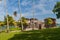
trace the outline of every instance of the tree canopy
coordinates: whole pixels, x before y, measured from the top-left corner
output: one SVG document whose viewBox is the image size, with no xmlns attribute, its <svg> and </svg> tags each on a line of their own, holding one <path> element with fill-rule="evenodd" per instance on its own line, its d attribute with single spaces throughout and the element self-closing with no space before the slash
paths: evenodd
<svg viewBox="0 0 60 40">
<path fill-rule="evenodd" d="M 4 22 L 2 21 L 0 21 L 0 26 L 4 26 Z"/>
<path fill-rule="evenodd" d="M 6 15 L 4 18 L 4 22 L 6 26 L 7 24 L 7 19 L 8 16 L 8 21 L 10 26 L 15 24 L 13 24 L 14 20 L 13 17 L 8 15 L 6 18 Z"/>
<path fill-rule="evenodd" d="M 48 25 L 52 24 L 53 22 L 51 18 L 47 18 L 45 23 Z"/>
<path fill-rule="evenodd" d="M 54 7 L 53 12 L 56 14 L 57 18 L 60 18 L 60 1 L 59 3 L 58 1 Z"/>
<path fill-rule="evenodd" d="M 21 27 L 21 21 L 22 21 L 23 26 L 27 26 L 28 25 L 27 22 L 27 18 L 23 17 L 19 20 L 20 22 L 16 23 Z"/>
</svg>

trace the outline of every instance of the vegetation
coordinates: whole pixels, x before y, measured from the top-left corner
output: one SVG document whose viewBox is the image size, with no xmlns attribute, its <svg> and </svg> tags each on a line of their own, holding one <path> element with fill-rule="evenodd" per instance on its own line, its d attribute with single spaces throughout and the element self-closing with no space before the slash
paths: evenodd
<svg viewBox="0 0 60 40">
<path fill-rule="evenodd" d="M 9 26 L 13 26 L 14 24 L 13 25 L 14 19 L 10 16 L 8 14 L 8 18 Z M 6 26 L 7 24 L 7 17 L 4 17 L 4 22 Z"/>
<path fill-rule="evenodd" d="M 27 19 L 24 17 L 22 17 L 22 20 L 23 26 L 27 26 L 28 24 L 27 23 Z"/>
<path fill-rule="evenodd" d="M 16 34 L 18 34 L 18 32 L 12 32 L 6 33 L 2 32 L 1 34 L 0 32 L 0 40 L 7 40 L 12 37 Z"/>
<path fill-rule="evenodd" d="M 22 29 L 20 27 L 10 26 L 10 31 L 18 31 Z"/>
<path fill-rule="evenodd" d="M 52 24 L 53 22 L 51 18 L 47 18 L 45 23 L 48 25 Z"/>
<path fill-rule="evenodd" d="M 60 28 L 56 28 L 58 29 L 47 29 L 36 31 L 30 31 L 24 32 L 21 34 L 17 34 L 12 38 L 8 40 L 60 40 L 59 36 L 60 38 L 60 34 L 59 31 L 60 33 Z"/>
<path fill-rule="evenodd" d="M 16 11 L 13 13 L 14 17 L 18 16 L 17 15 L 17 11 Z M 15 20 L 13 23 L 16 28 L 17 26 L 17 22 Z"/>
<path fill-rule="evenodd" d="M 60 18 L 60 1 L 59 3 L 58 1 L 54 7 L 53 12 L 56 14 L 57 18 Z"/>
<path fill-rule="evenodd" d="M 27 19 L 24 17 L 20 18 L 22 19 L 22 23 L 21 23 L 21 20 L 19 20 L 20 22 L 16 23 L 18 24 L 18 26 L 22 27 L 23 24 L 23 26 L 24 28 L 28 26 Z"/>
<path fill-rule="evenodd" d="M 11 32 L 7 34 L 8 33 L 0 33 L 0 40 L 60 40 L 60 28 L 54 28 L 56 29 L 50 28 L 52 29 L 48 29 L 38 30 L 31 31 L 21 32 Z M 8 37 L 7 38 L 7 36 L 8 36 Z"/>
<path fill-rule="evenodd" d="M 55 20 L 54 22 L 53 18 L 47 18 L 44 20 L 45 26 L 46 28 L 53 27 L 55 27 Z M 54 23 L 54 24 L 53 25 L 53 23 Z"/>
<path fill-rule="evenodd" d="M 13 17 L 8 15 L 8 20 L 9 26 L 9 30 L 17 30 L 21 29 L 21 20 L 20 20 L 16 22 L 13 18 Z M 23 29 L 27 27 L 28 26 L 27 21 L 28 20 L 24 17 L 20 18 L 22 19 L 23 27 Z M 7 24 L 7 17 L 5 15 L 4 20 L 3 22 L 0 22 L 0 26 L 4 27 L 3 26 L 5 27 Z M 15 16 L 17 15 L 15 14 L 14 14 Z M 20 21 L 20 22 L 19 23 L 19 21 Z M 12 26 L 13 26 L 13 27 L 12 28 Z"/>
<path fill-rule="evenodd" d="M 0 21 L 0 26 L 4 26 L 4 22 Z"/>
</svg>

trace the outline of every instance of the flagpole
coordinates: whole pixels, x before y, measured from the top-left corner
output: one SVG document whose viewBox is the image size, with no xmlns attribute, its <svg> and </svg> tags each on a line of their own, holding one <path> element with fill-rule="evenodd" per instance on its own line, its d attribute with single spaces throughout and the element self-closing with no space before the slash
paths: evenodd
<svg viewBox="0 0 60 40">
<path fill-rule="evenodd" d="M 4 4 L 6 12 L 7 24 L 7 32 L 9 32 L 9 26 L 8 17 L 8 13 L 6 5 L 7 7 L 6 2 L 6 0 L 4 0 Z"/>
<path fill-rule="evenodd" d="M 20 15 L 21 27 L 22 30 L 20 31 L 23 31 L 23 27 L 22 18 L 21 19 L 22 15 L 20 3 L 20 0 L 18 0 L 18 5 L 20 13 Z"/>
</svg>

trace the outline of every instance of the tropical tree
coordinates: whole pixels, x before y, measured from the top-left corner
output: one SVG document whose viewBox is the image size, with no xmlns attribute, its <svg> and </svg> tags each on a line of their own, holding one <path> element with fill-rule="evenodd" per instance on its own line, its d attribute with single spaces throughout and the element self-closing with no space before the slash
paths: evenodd
<svg viewBox="0 0 60 40">
<path fill-rule="evenodd" d="M 22 29 L 22 25 L 21 24 L 23 24 L 23 29 L 24 29 L 28 26 L 27 19 L 24 17 L 20 18 L 23 20 L 18 20 L 20 21 L 17 23 L 19 27 L 20 26 Z M 22 23 L 21 22 L 22 21 Z"/>
<path fill-rule="evenodd" d="M 0 26 L 4 26 L 4 22 L 2 21 L 0 21 Z"/>
<path fill-rule="evenodd" d="M 24 17 L 22 17 L 22 22 L 24 27 L 28 26 L 27 19 Z"/>
<path fill-rule="evenodd" d="M 15 10 L 13 15 L 16 17 L 17 15 L 17 10 L 16 12 Z"/>
<path fill-rule="evenodd" d="M 9 26 L 13 26 L 14 24 L 13 25 L 14 19 L 13 20 L 12 16 L 9 16 L 9 14 L 6 18 L 6 15 L 4 18 L 4 22 L 6 26 L 7 24 L 7 18 L 8 17 Z"/>
<path fill-rule="evenodd" d="M 13 16 L 14 14 L 14 19 L 17 15 L 17 11 L 14 11 Z M 17 27 L 17 22 L 15 21 L 13 22 L 15 27 Z"/>
<path fill-rule="evenodd" d="M 59 3 L 58 1 L 54 7 L 53 12 L 56 14 L 57 18 L 60 18 L 60 1 Z"/>
</svg>

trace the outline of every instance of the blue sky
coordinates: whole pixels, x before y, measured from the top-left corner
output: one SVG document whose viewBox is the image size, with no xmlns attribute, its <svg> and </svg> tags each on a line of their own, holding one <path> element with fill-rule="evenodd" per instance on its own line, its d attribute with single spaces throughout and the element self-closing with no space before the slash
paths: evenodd
<svg viewBox="0 0 60 40">
<path fill-rule="evenodd" d="M 32 10 L 35 10 L 34 11 L 35 15 L 35 19 L 36 18 L 40 20 L 44 20 L 44 19 L 49 17 L 56 18 L 56 15 L 52 12 L 52 8 L 53 9 L 55 4 L 56 4 L 57 1 L 60 1 L 60 0 L 34 0 L 33 4 L 34 2 L 34 9 L 33 9 L 32 8 L 32 0 L 20 0 L 20 4 L 21 10 L 20 11 L 22 12 L 22 16 L 26 17 L 27 18 L 32 18 L 33 17 L 32 14 Z M 18 6 L 18 0 L 6 0 L 7 4 L 6 6 L 8 11 L 9 15 L 13 16 L 13 12 L 16 11 L 17 11 L 17 17 L 13 18 L 16 20 L 18 20 L 20 18 L 20 14 Z M 4 6 L 4 0 L 2 0 L 0 3 L 0 21 L 3 21 L 4 20 L 4 16 L 6 16 L 6 14 Z M 60 23 L 60 19 L 57 19 L 57 22 Z"/>
</svg>

